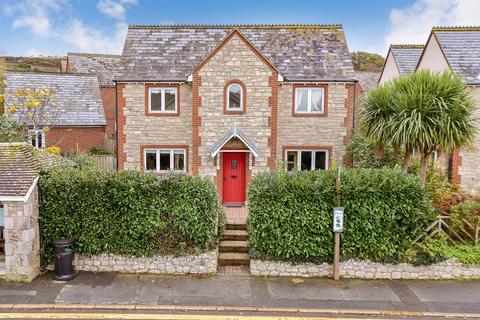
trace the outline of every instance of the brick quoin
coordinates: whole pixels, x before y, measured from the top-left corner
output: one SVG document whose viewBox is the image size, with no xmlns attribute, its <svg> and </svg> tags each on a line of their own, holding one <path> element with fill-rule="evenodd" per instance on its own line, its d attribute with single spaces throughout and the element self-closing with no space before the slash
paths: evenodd
<svg viewBox="0 0 480 320">
<path fill-rule="evenodd" d="M 461 177 L 459 171 L 460 168 L 462 164 L 462 158 L 459 150 L 455 150 L 452 155 L 452 165 L 451 169 L 452 183 L 459 185 L 461 184 Z"/>
<path fill-rule="evenodd" d="M 104 148 L 105 144 L 105 125 L 100 127 L 81 127 L 61 128 L 55 127 L 50 129 L 45 136 L 45 141 L 47 146 L 58 146 L 61 150 L 62 153 L 82 152 L 89 152 L 92 147 L 99 148 Z"/>
<path fill-rule="evenodd" d="M 347 92 L 347 97 L 345 100 L 345 107 L 347 111 L 347 115 L 344 119 L 344 126 L 346 130 L 346 134 L 343 139 L 344 146 L 348 146 L 347 145 L 352 136 L 353 132 L 354 109 L 355 101 L 355 92 L 356 88 L 354 84 L 346 84 Z M 351 166 L 353 161 L 352 157 L 345 152 L 343 159 L 343 164 L 346 166 Z"/>
<path fill-rule="evenodd" d="M 278 72 L 272 69 L 272 74 L 269 78 L 269 85 L 271 89 L 271 95 L 268 100 L 269 106 L 271 109 L 271 115 L 268 119 L 268 123 L 270 127 L 271 131 L 271 135 L 268 139 L 268 144 L 270 148 L 270 155 L 267 161 L 267 164 L 271 170 L 274 170 L 276 166 L 277 150 L 278 136 L 277 138 L 278 118 Z"/>
<path fill-rule="evenodd" d="M 115 134 L 116 110 L 116 91 L 115 87 L 101 87 L 100 89 L 104 110 L 107 124 L 106 129 L 106 134 L 110 136 Z"/>
<path fill-rule="evenodd" d="M 125 88 L 125 84 L 117 84 L 116 88 L 117 100 L 117 125 L 118 129 L 117 142 L 117 167 L 119 171 L 123 171 L 126 159 L 126 154 L 124 151 L 124 145 L 126 141 L 126 136 L 124 132 L 124 127 L 126 123 L 124 112 L 125 107 L 126 103 L 125 99 L 123 95 L 123 91 Z"/>
<path fill-rule="evenodd" d="M 198 71 L 194 71 L 192 79 L 192 129 L 192 175 L 197 176 L 199 172 L 201 164 L 201 158 L 199 153 L 199 149 L 201 144 L 201 139 L 199 131 L 199 127 L 201 126 L 201 118 L 199 115 L 199 109 L 202 103 L 201 98 L 199 91 L 201 86 L 201 78 L 199 75 Z"/>
</svg>

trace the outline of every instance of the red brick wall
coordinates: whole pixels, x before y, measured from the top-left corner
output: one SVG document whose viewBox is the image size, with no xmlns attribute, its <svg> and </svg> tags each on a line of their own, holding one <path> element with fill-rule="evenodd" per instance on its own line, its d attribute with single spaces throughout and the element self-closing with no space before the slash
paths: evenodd
<svg viewBox="0 0 480 320">
<path fill-rule="evenodd" d="M 115 87 L 101 87 L 100 89 L 106 120 L 107 124 L 106 128 L 106 132 L 109 136 L 115 134 L 116 110 L 116 91 Z"/>
<path fill-rule="evenodd" d="M 51 128 L 47 133 L 45 138 L 46 146 L 50 146 L 54 145 L 60 147 L 62 153 L 77 152 L 75 151 L 88 152 L 93 147 L 100 148 L 104 148 L 105 134 L 105 127 L 76 127 L 74 128 Z"/>
</svg>

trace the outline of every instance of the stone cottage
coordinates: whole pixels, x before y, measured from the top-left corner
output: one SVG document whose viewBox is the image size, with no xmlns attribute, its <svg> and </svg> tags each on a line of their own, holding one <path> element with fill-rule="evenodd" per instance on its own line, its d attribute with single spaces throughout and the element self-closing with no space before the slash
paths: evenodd
<svg viewBox="0 0 480 320">
<path fill-rule="evenodd" d="M 341 165 L 349 163 L 345 150 L 353 129 L 356 80 L 342 25 L 180 25 L 176 26 L 129 26 L 116 81 L 118 132 L 118 168 L 147 170 L 157 172 L 175 171 L 208 177 L 216 184 L 223 203 L 230 204 L 244 204 L 246 197 L 246 188 L 252 175 L 284 165 L 288 171 L 327 169 L 335 163 Z"/>
</svg>

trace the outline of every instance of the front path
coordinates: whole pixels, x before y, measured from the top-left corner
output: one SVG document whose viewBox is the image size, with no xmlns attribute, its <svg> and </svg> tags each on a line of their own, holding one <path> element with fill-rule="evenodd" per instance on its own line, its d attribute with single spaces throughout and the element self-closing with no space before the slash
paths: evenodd
<svg viewBox="0 0 480 320">
<path fill-rule="evenodd" d="M 480 313 L 480 281 L 425 281 L 343 280 L 337 283 L 327 279 L 309 279 L 217 276 L 202 278 L 187 276 L 163 276 L 81 272 L 76 279 L 65 283 L 52 281 L 49 274 L 38 278 L 29 284 L 10 284 L 0 283 L 0 304 L 13 303 L 17 304 L 28 303 L 38 304 L 47 303 L 72 304 L 138 304 L 157 305 L 222 306 L 277 308 L 353 309 L 454 312 Z"/>
</svg>

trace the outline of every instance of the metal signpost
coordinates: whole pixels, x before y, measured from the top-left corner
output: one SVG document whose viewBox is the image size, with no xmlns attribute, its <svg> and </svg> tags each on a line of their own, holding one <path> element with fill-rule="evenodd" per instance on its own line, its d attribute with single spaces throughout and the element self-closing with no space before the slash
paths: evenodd
<svg viewBox="0 0 480 320">
<path fill-rule="evenodd" d="M 343 227 L 344 207 L 335 207 L 333 210 L 333 221 L 334 243 L 334 268 L 333 273 L 335 281 L 339 280 L 339 273 L 340 247 L 340 233 L 343 232 Z"/>
<path fill-rule="evenodd" d="M 343 232 L 343 224 L 344 208 L 340 206 L 341 182 L 340 178 L 340 174 L 341 168 L 337 167 L 336 178 L 336 205 L 338 206 L 333 209 L 333 221 L 334 243 L 334 248 L 333 271 L 333 275 L 335 281 L 339 280 L 340 272 L 339 266 L 340 258 L 340 233 Z"/>
</svg>

